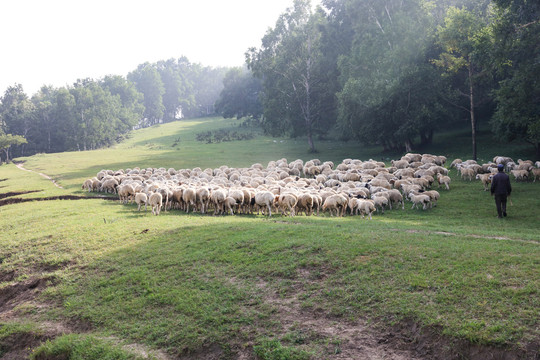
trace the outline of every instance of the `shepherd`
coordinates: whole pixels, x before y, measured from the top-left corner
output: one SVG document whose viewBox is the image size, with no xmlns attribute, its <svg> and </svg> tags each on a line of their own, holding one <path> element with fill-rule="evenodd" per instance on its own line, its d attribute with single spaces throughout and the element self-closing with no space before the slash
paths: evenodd
<svg viewBox="0 0 540 360">
<path fill-rule="evenodd" d="M 504 165 L 499 163 L 498 167 L 498 173 L 492 178 L 491 189 L 491 195 L 495 197 L 495 201 L 498 215 L 498 218 L 502 219 L 502 218 L 507 216 L 506 207 L 507 203 L 507 199 L 510 195 L 512 190 L 509 177 L 504 171 Z"/>
</svg>

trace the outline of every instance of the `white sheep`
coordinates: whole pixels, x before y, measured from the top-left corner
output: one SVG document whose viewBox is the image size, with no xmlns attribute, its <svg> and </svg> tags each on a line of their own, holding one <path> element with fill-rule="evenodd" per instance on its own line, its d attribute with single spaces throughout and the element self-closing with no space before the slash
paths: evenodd
<svg viewBox="0 0 540 360">
<path fill-rule="evenodd" d="M 388 198 L 384 196 L 384 193 L 379 193 L 372 195 L 371 199 L 373 200 L 377 212 L 380 207 L 381 213 L 385 214 L 384 213 L 384 209 L 386 205 L 387 206 L 389 202 Z"/>
<path fill-rule="evenodd" d="M 346 209 L 348 203 L 348 199 L 344 196 L 340 194 L 335 194 L 326 198 L 323 203 L 322 208 L 323 212 L 329 210 L 331 216 L 333 216 L 333 210 L 336 210 L 336 216 L 343 216 Z"/>
<path fill-rule="evenodd" d="M 448 176 L 443 175 L 438 173 L 437 178 L 439 186 L 437 187 L 440 187 L 443 183 L 448 191 L 449 189 L 449 185 L 451 181 L 451 178 Z"/>
<path fill-rule="evenodd" d="M 308 216 L 312 214 L 314 202 L 314 198 L 308 193 L 302 193 L 298 194 L 298 199 L 295 212 L 296 214 L 300 214 L 303 210 L 305 214 L 307 216 Z"/>
<path fill-rule="evenodd" d="M 264 214 L 264 211 L 265 207 L 268 211 L 268 215 L 270 218 L 272 214 L 271 211 L 272 207 L 279 197 L 273 194 L 272 192 L 268 191 L 260 191 L 255 194 L 255 204 L 259 207 L 257 208 L 262 208 Z"/>
<path fill-rule="evenodd" d="M 89 192 L 91 192 L 93 189 L 93 183 L 92 179 L 88 179 L 84 181 L 82 185 L 82 189 L 87 190 Z"/>
<path fill-rule="evenodd" d="M 373 200 L 370 200 L 358 199 L 358 204 L 357 206 L 363 218 L 367 215 L 368 215 L 370 220 L 372 220 L 372 213 L 376 211 L 375 205 Z"/>
<path fill-rule="evenodd" d="M 512 175 L 515 177 L 516 181 L 524 181 L 528 179 L 528 171 L 526 170 L 511 170 Z"/>
<path fill-rule="evenodd" d="M 187 187 L 189 188 L 184 189 L 182 196 L 183 201 L 186 206 L 186 213 L 189 213 L 190 204 L 192 206 L 194 211 L 196 210 L 196 189 L 192 187 Z"/>
<path fill-rule="evenodd" d="M 225 210 L 225 201 L 227 197 L 227 193 L 225 189 L 219 188 L 212 190 L 210 197 L 211 201 L 214 206 L 214 211 L 213 215 L 218 215 L 224 212 Z"/>
<path fill-rule="evenodd" d="M 232 216 L 233 214 L 234 216 L 234 212 L 233 208 L 236 208 L 239 204 L 235 198 L 228 196 L 225 200 L 223 204 L 226 210 L 227 208 Z"/>
<path fill-rule="evenodd" d="M 484 187 L 484 191 L 488 191 L 489 189 L 489 184 L 490 184 L 492 180 L 493 174 L 489 173 L 490 174 L 477 174 L 476 177 L 477 180 L 481 180 Z"/>
<path fill-rule="evenodd" d="M 531 170 L 533 177 L 533 182 L 537 181 L 536 180 L 536 179 L 540 179 L 540 168 L 534 168 Z"/>
<path fill-rule="evenodd" d="M 473 179 L 476 174 L 476 171 L 473 169 L 475 168 L 462 167 L 461 170 L 461 177 L 463 180 L 467 179 L 470 181 Z"/>
<path fill-rule="evenodd" d="M 196 189 L 196 206 L 198 206 L 201 214 L 205 214 L 208 208 L 210 200 L 210 190 L 204 187 L 200 187 Z"/>
<path fill-rule="evenodd" d="M 141 207 L 144 203 L 145 209 L 146 212 L 147 210 L 148 197 L 146 193 L 140 192 L 135 194 L 135 202 L 138 206 L 138 211 L 142 210 L 141 209 Z"/>
<path fill-rule="evenodd" d="M 458 159 L 453 160 L 450 166 L 450 168 L 457 167 L 457 165 L 462 163 L 463 162 L 462 160 L 458 158 Z"/>
<path fill-rule="evenodd" d="M 155 193 L 151 193 L 148 200 L 148 204 L 152 207 L 152 214 L 157 216 L 160 212 L 163 202 L 162 194 L 157 192 L 153 192 Z"/>
<path fill-rule="evenodd" d="M 291 217 L 295 216 L 295 208 L 298 201 L 298 199 L 296 195 L 292 193 L 284 193 L 279 196 L 278 201 L 278 206 L 281 211 L 282 215 L 287 215 L 287 211 L 288 212 L 288 216 L 292 216 Z"/>
<path fill-rule="evenodd" d="M 420 194 L 416 195 L 412 192 L 408 194 L 408 198 L 412 203 L 413 201 L 413 206 L 410 208 L 412 209 L 416 207 L 418 210 L 418 205 L 422 203 L 423 209 L 424 210 L 426 210 L 428 205 L 430 205 L 430 197 L 427 195 Z"/>
<path fill-rule="evenodd" d="M 430 197 L 430 207 L 437 206 L 437 201 L 438 201 L 440 197 L 440 193 L 434 190 L 430 190 L 428 191 L 421 191 L 417 194 L 421 194 L 426 195 Z"/>
</svg>

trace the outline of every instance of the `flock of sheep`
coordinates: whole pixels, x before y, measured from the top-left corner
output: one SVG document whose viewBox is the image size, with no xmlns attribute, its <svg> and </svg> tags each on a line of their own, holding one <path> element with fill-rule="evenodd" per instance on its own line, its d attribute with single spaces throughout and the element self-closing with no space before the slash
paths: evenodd
<svg viewBox="0 0 540 360">
<path fill-rule="evenodd" d="M 491 182 L 492 178 L 498 171 L 497 166 L 502 163 L 505 167 L 505 171 L 510 172 L 516 181 L 527 181 L 532 178 L 534 183 L 538 179 L 540 179 L 540 161 L 534 163 L 530 160 L 526 160 L 518 159 L 517 163 L 512 160 L 512 158 L 503 156 L 495 156 L 492 162 L 479 165 L 475 160 L 462 161 L 461 159 L 456 159 L 451 163 L 450 168 L 455 167 L 463 180 L 468 180 L 470 181 L 474 179 L 479 180 L 483 183 L 484 190 L 487 191 Z"/>
<path fill-rule="evenodd" d="M 327 212 L 332 216 L 357 215 L 372 217 L 372 212 L 400 207 L 404 209 L 405 201 L 410 201 L 413 208 L 427 209 L 435 205 L 440 196 L 439 192 L 430 188 L 435 185 L 450 190 L 450 180 L 445 164 L 447 159 L 443 156 L 408 153 L 399 160 L 392 160 L 392 166 L 388 167 L 382 162 L 371 160 L 346 159 L 336 166 L 330 161 L 325 162 L 315 159 L 305 162 L 298 160 L 288 163 L 286 159 L 269 162 L 266 168 L 260 164 L 254 164 L 248 168 L 232 168 L 224 166 L 214 169 L 193 169 L 137 168 L 113 171 L 103 169 L 95 177 L 84 182 L 81 188 L 91 191 L 117 193 L 122 203 L 135 202 L 139 208 L 150 206 L 153 214 L 158 215 L 161 210 L 177 209 L 205 214 L 211 211 L 214 215 L 239 213 L 244 214 L 262 213 L 269 216 L 277 212 L 290 216 L 302 214 L 309 215 Z M 458 159 L 452 163 L 462 175 L 472 173 L 469 177 L 492 172 L 493 165 L 483 166 L 469 160 L 464 162 Z M 499 158 L 507 166 L 511 166 L 511 159 L 498 156 L 494 161 L 495 167 Z M 537 177 L 537 168 L 527 168 Z M 522 165 L 519 161 L 515 168 L 519 170 Z"/>
</svg>

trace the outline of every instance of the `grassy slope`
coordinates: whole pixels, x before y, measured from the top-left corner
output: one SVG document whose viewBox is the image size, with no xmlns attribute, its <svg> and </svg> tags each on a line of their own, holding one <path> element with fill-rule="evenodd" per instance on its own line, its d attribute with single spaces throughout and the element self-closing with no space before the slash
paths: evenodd
<svg viewBox="0 0 540 360">
<path fill-rule="evenodd" d="M 195 350 L 217 343 L 223 348 L 275 338 L 295 350 L 322 353 L 329 339 L 305 339 L 299 343 L 292 334 L 284 334 L 275 320 L 276 308 L 265 300 L 266 291 L 274 291 L 284 299 L 297 295 L 303 307 L 348 320 L 369 318 L 391 323 L 405 318 L 440 327 L 444 333 L 476 342 L 514 345 L 538 340 L 539 239 L 540 207 L 538 184 L 516 184 L 508 219 L 496 220 L 493 201 L 478 183 L 460 182 L 454 174 L 450 192 L 443 191 L 439 206 L 429 211 L 390 211 L 369 221 L 354 217 L 335 219 L 327 217 L 266 218 L 253 216 L 219 217 L 188 215 L 173 210 L 158 217 L 134 211 L 134 207 L 100 200 L 35 202 L 0 207 L 0 274 L 16 268 L 18 281 L 33 276 L 53 276 L 57 281 L 46 290 L 44 298 L 58 305 L 45 310 L 33 304 L 22 304 L 19 310 L 30 318 L 75 318 L 92 324 L 96 332 L 177 352 Z M 79 194 L 81 182 L 103 168 L 113 169 L 140 166 L 185 168 L 247 165 L 278 159 L 311 158 L 303 141 L 259 137 L 253 140 L 218 144 L 200 144 L 193 139 L 197 132 L 229 126 L 235 121 L 218 123 L 216 118 L 164 125 L 136 132 L 132 139 L 113 148 L 88 152 L 38 155 L 26 159 L 25 167 L 50 175 L 67 189 L 60 190 L 36 174 L 23 172 L 11 165 L 0 167 L 1 191 L 44 190 L 27 196 L 48 196 L 68 193 Z M 377 148 L 363 149 L 352 143 L 318 142 L 319 159 L 339 161 L 344 158 L 380 158 Z M 179 146 L 171 146 L 179 136 Z M 479 153 L 487 158 L 496 154 Z M 457 133 L 446 135 L 456 140 Z"/>
</svg>

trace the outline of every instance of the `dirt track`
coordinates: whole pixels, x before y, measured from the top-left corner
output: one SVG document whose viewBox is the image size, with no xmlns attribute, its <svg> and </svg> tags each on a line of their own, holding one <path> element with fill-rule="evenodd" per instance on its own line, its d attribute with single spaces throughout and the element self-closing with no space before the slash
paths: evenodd
<svg viewBox="0 0 540 360">
<path fill-rule="evenodd" d="M 57 183 L 56 182 L 56 181 L 49 176 L 45 174 L 41 173 L 38 173 L 41 176 L 49 180 L 58 188 L 63 189 L 63 187 Z M 23 167 L 23 163 L 19 162 L 20 163 L 14 163 L 18 168 L 24 171 L 37 173 L 37 172 L 33 171 L 34 170 L 29 170 Z"/>
</svg>

